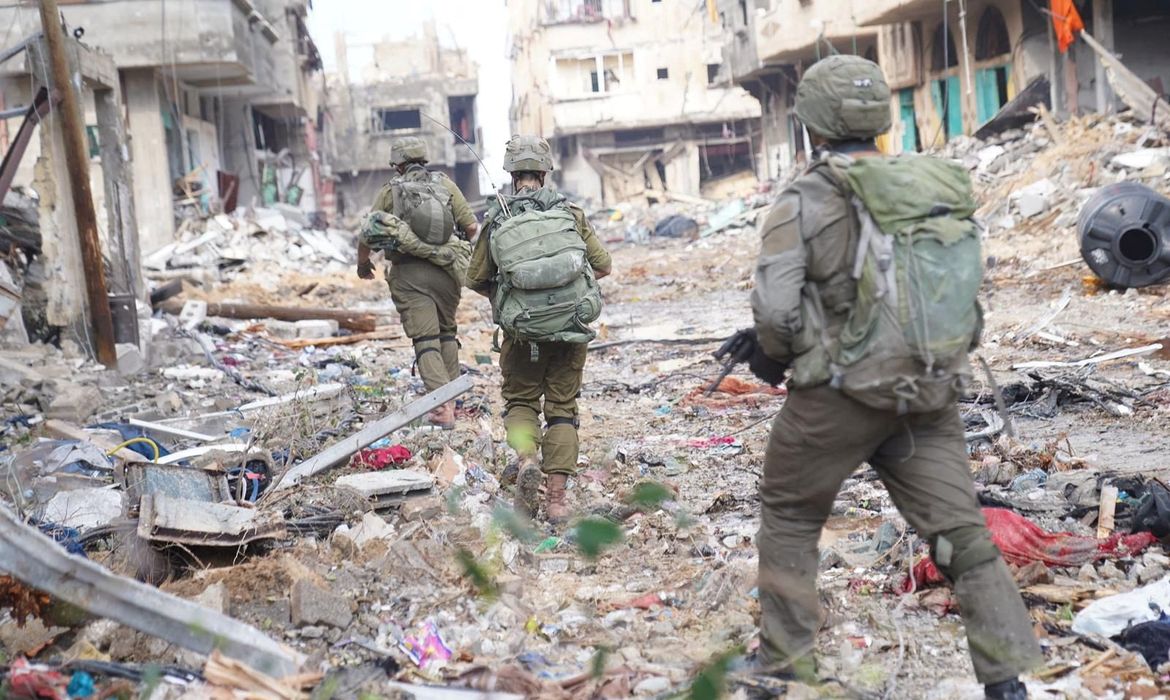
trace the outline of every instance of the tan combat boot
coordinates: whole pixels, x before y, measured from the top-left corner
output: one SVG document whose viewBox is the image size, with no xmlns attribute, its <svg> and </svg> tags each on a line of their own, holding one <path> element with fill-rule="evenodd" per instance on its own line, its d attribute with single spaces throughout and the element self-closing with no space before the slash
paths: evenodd
<svg viewBox="0 0 1170 700">
<path fill-rule="evenodd" d="M 432 410 L 427 417 L 427 421 L 431 424 L 443 430 L 453 430 L 455 426 L 455 411 L 453 402 L 447 402 Z"/>
<path fill-rule="evenodd" d="M 570 514 L 566 499 L 566 492 L 567 474 L 553 474 L 548 477 L 546 485 L 546 517 L 549 523 L 561 523 L 568 519 Z"/>
<path fill-rule="evenodd" d="M 516 508 L 529 518 L 535 518 L 538 512 L 540 503 L 540 489 L 544 482 L 544 475 L 538 464 L 532 458 L 522 458 L 516 484 Z"/>
</svg>

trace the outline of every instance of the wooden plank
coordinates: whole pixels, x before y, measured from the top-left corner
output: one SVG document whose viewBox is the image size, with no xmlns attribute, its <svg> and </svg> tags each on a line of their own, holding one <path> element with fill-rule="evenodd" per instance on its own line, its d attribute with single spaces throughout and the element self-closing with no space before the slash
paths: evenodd
<svg viewBox="0 0 1170 700">
<path fill-rule="evenodd" d="M 374 332 L 377 326 L 377 316 L 372 313 L 339 309 L 279 306 L 245 303 L 207 302 L 207 316 L 245 320 L 269 318 L 288 321 L 311 320 L 337 320 L 341 328 L 363 333 Z M 168 299 L 157 306 L 168 314 L 177 315 L 182 312 L 183 302 L 177 299 Z"/>
<path fill-rule="evenodd" d="M 360 333 L 346 336 L 318 339 L 283 339 L 273 338 L 272 341 L 291 349 L 299 349 L 310 346 L 319 347 L 353 344 L 366 341 L 387 340 L 401 339 L 405 336 L 399 331 L 385 329 L 368 333 Z"/>
<path fill-rule="evenodd" d="M 1097 535 L 1098 539 L 1106 539 L 1111 536 L 1115 528 L 1115 512 L 1119 491 L 1117 487 L 1112 485 L 1106 485 L 1101 488 Z"/>
<path fill-rule="evenodd" d="M 0 569 L 29 586 L 72 604 L 96 616 L 103 617 L 201 654 L 218 650 L 226 656 L 242 661 L 271 676 L 282 677 L 295 673 L 304 661 L 302 656 L 278 643 L 257 629 L 232 618 L 137 581 L 114 574 L 88 559 L 70 554 L 48 537 L 23 523 L 7 505 L 0 504 Z"/>
<path fill-rule="evenodd" d="M 273 486 L 268 489 L 262 499 L 270 494 L 293 486 L 306 478 L 346 461 L 354 454 L 378 440 L 425 415 L 432 410 L 470 390 L 473 386 L 473 378 L 469 375 L 463 375 L 457 379 L 414 401 L 392 414 L 370 424 L 361 430 L 335 443 L 320 453 L 285 472 Z"/>
</svg>

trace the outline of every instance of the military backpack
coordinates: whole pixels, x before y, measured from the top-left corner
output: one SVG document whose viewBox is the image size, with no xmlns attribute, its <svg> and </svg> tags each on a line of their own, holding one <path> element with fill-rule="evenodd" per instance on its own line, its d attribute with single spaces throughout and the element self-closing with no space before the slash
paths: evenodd
<svg viewBox="0 0 1170 700">
<path fill-rule="evenodd" d="M 491 256 L 498 269 L 492 304 L 496 322 L 507 335 L 516 340 L 535 343 L 546 342 L 589 343 L 597 334 L 587 326 L 600 316 L 602 303 L 600 291 L 591 266 L 586 258 L 586 245 L 578 230 L 576 219 L 563 196 L 542 188 L 533 194 L 504 198 L 508 213 L 499 226 L 490 231 L 489 247 Z"/>
<path fill-rule="evenodd" d="M 982 279 L 981 229 L 973 218 L 976 206 L 968 173 L 956 164 L 928 156 L 870 157 L 855 160 L 839 155 L 829 156 L 828 166 L 850 198 L 860 225 L 851 275 L 856 282 L 856 295 L 837 338 L 808 339 L 819 348 L 832 384 L 854 399 L 871 406 L 900 413 L 938 410 L 955 401 L 970 377 L 968 354 L 977 342 L 983 321 L 977 298 Z M 812 328 L 827 336 L 819 294 L 813 294 Z"/>
<path fill-rule="evenodd" d="M 415 177 L 413 173 L 409 173 L 392 181 L 392 191 L 394 199 L 394 214 L 406 222 L 421 241 L 434 245 L 443 245 L 451 238 L 455 225 L 451 204 L 452 195 L 442 181 L 444 176 L 439 173 L 420 173 Z"/>
</svg>

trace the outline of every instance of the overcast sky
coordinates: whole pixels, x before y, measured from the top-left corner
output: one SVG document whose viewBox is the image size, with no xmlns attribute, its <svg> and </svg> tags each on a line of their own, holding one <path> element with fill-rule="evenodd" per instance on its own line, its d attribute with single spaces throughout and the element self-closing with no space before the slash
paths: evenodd
<svg viewBox="0 0 1170 700">
<path fill-rule="evenodd" d="M 510 67 L 506 58 L 506 10 L 502 0 L 321 0 L 315 0 L 308 19 L 309 28 L 328 71 L 335 69 L 334 33 L 341 30 L 354 42 L 374 42 L 384 37 L 399 38 L 421 33 L 421 24 L 428 19 L 434 19 L 441 44 L 467 49 L 472 59 L 478 63 L 480 88 L 477 100 L 480 125 L 483 131 L 482 156 L 491 171 L 491 179 L 500 182 L 503 178 L 501 167 L 503 146 L 509 136 L 508 111 L 511 98 Z M 350 64 L 358 62 L 362 54 L 350 52 Z M 352 67 L 360 72 L 361 65 Z"/>
</svg>

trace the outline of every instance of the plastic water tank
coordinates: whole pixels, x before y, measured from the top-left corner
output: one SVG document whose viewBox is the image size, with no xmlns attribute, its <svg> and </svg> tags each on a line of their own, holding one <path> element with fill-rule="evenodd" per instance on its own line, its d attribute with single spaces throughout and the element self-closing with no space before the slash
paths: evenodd
<svg viewBox="0 0 1170 700">
<path fill-rule="evenodd" d="M 1123 288 L 1148 286 L 1170 281 L 1170 200 L 1147 187 L 1137 183 L 1119 183 L 1104 187 L 1087 202 L 1082 209 L 1078 226 L 1082 256 L 1092 271 L 1112 286 Z"/>
</svg>

